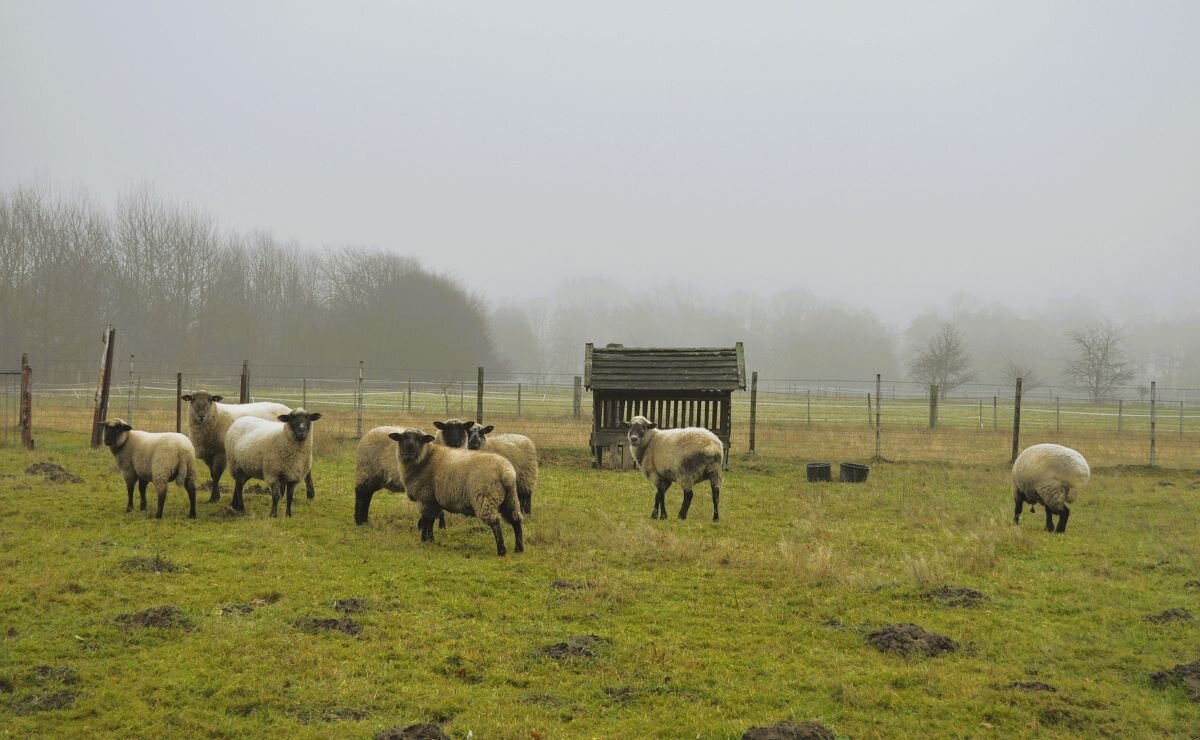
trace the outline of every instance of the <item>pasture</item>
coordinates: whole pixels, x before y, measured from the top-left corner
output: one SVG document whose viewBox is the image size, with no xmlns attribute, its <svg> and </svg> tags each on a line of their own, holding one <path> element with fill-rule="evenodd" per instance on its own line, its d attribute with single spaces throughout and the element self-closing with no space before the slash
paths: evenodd
<svg viewBox="0 0 1200 740">
<path fill-rule="evenodd" d="M 1200 470 L 1115 465 L 1100 453 L 1064 536 L 1045 534 L 1041 509 L 1013 528 L 1008 466 L 999 461 L 919 462 L 936 435 L 875 466 L 864 485 L 807 483 L 802 461 L 870 449 L 866 424 L 853 435 L 826 431 L 804 437 L 798 452 L 747 459 L 735 449 L 722 498 L 722 522 L 713 524 L 707 486 L 699 486 L 689 520 L 650 521 L 653 488 L 635 472 L 593 471 L 582 445 L 543 446 L 541 482 L 526 529 L 527 552 L 497 559 L 490 533 L 480 523 L 453 516 L 432 545 L 419 543 L 415 507 L 402 495 L 377 493 L 368 526 L 353 526 L 354 442 L 319 435 L 315 501 L 298 498 L 294 518 L 269 519 L 269 496 L 247 495 L 247 515 L 235 517 L 200 494 L 198 520 L 186 520 L 186 495 L 173 486 L 162 522 L 125 511 L 124 491 L 107 449 L 89 450 L 81 432 L 41 431 L 36 452 L 0 448 L 0 735 L 19 737 L 43 735 L 371 737 L 386 728 L 438 721 L 451 737 L 738 737 L 750 727 L 815 719 L 845 737 L 1193 736 L 1200 723 L 1200 686 L 1155 686 L 1150 674 L 1200 658 L 1200 573 Z M 883 653 L 867 641 L 878 629 L 909 622 L 954 640 L 953 650 L 934 656 Z M 57 464 L 84 482 L 57 482 L 25 470 L 41 461 Z M 682 493 L 673 486 L 666 501 L 673 517 Z M 977 437 L 1003 450 L 1002 434 Z"/>
</svg>

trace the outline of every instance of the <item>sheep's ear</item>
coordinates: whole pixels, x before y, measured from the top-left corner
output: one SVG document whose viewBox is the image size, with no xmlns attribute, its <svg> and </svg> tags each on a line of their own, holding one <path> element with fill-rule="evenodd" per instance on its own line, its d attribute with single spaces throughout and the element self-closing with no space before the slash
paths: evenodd
<svg viewBox="0 0 1200 740">
<path fill-rule="evenodd" d="M 309 415 L 309 421 L 314 422 L 320 419 L 323 415 L 319 412 L 314 413 L 310 413 Z"/>
<path fill-rule="evenodd" d="M 399 432 L 393 432 L 388 434 L 388 437 L 393 440 L 398 442 L 402 440 L 403 434 Z"/>
<path fill-rule="evenodd" d="M 210 400 L 214 402 L 218 402 L 222 401 L 224 397 L 220 395 L 212 395 L 214 396 L 210 396 Z"/>
<path fill-rule="evenodd" d="M 426 434 L 422 436 L 420 441 L 424 444 L 432 443 L 435 438 L 431 435 Z"/>
<path fill-rule="evenodd" d="M 433 424 L 436 428 L 440 430 L 444 430 L 447 426 L 441 421 L 434 421 Z"/>
<path fill-rule="evenodd" d="M 630 423 L 628 421 L 622 420 L 618 422 L 618 427 L 622 429 L 626 429 L 630 427 Z"/>
<path fill-rule="evenodd" d="M 180 396 L 180 400 L 190 403 L 193 399 L 193 396 L 190 394 L 185 394 Z"/>
<path fill-rule="evenodd" d="M 649 422 L 647 425 L 648 430 L 649 429 L 657 429 L 658 427 L 657 423 L 653 422 Z"/>
<path fill-rule="evenodd" d="M 122 431 L 130 431 L 133 429 L 132 426 L 126 423 L 118 424 L 117 428 Z"/>
<path fill-rule="evenodd" d="M 291 418 L 291 413 L 287 414 L 277 415 L 277 420 L 281 422 L 285 423 L 289 422 Z"/>
<path fill-rule="evenodd" d="M 485 435 L 493 432 L 495 427 L 492 424 L 482 428 L 480 432 Z"/>
<path fill-rule="evenodd" d="M 470 430 L 476 423 L 473 419 L 469 421 L 465 421 L 460 424 L 461 427 L 466 430 Z"/>
</svg>

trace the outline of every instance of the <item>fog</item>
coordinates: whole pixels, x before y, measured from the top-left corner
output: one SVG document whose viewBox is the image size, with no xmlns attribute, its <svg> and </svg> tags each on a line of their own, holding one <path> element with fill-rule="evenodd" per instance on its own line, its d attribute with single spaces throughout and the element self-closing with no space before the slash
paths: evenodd
<svg viewBox="0 0 1200 740">
<path fill-rule="evenodd" d="M 589 5 L 559 3 L 228 3 L 214 4 L 3 2 L 0 13 L 0 191 L 42 187 L 113 210 L 123 196 L 149 184 L 160 198 L 201 210 L 222 235 L 269 231 L 275 243 L 316 254 L 351 245 L 417 259 L 424 269 L 452 278 L 493 310 L 493 341 L 515 369 L 571 371 L 585 340 L 709 344 L 756 337 L 756 358 L 777 373 L 805 377 L 854 370 L 903 372 L 908 355 L 943 322 L 959 324 L 985 379 L 1019 356 L 1039 360 L 1051 377 L 1064 360 L 1063 331 L 1107 317 L 1126 329 L 1144 375 L 1172 366 L 1180 383 L 1189 377 L 1196 312 L 1191 299 L 1200 269 L 1200 46 L 1194 43 L 1200 8 L 1196 3 L 608 3 Z M 537 342 L 537 360 L 504 344 Z"/>
</svg>

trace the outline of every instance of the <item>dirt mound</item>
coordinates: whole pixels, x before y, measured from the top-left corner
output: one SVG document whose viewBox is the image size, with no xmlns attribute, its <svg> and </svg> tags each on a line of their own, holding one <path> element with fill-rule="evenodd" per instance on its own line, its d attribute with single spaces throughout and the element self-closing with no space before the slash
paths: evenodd
<svg viewBox="0 0 1200 740">
<path fill-rule="evenodd" d="M 1169 608 L 1158 614 L 1147 616 L 1144 618 L 1146 622 L 1159 625 L 1182 621 L 1192 621 L 1194 618 L 1190 610 L 1183 608 Z"/>
<path fill-rule="evenodd" d="M 537 655 L 557 660 L 562 660 L 568 658 L 593 658 L 597 656 L 599 651 L 611 642 L 606 639 L 590 634 L 569 637 L 566 641 L 544 646 L 536 651 Z"/>
<path fill-rule="evenodd" d="M 576 583 L 561 579 L 557 579 L 550 584 L 551 588 L 563 590 L 577 590 L 586 589 L 587 585 Z"/>
<path fill-rule="evenodd" d="M 56 464 L 47 462 L 40 462 L 30 466 L 24 471 L 29 475 L 42 475 L 49 481 L 55 483 L 81 483 L 85 481 L 81 478 L 73 474 Z"/>
<path fill-rule="evenodd" d="M 155 573 L 174 572 L 178 572 L 180 568 L 165 558 L 156 555 L 152 557 L 135 557 L 127 559 L 121 562 L 119 567 L 122 571 L 129 572 L 151 572 Z"/>
<path fill-rule="evenodd" d="M 1194 702 L 1200 702 L 1200 660 L 1187 664 L 1179 664 L 1168 670 L 1154 672 L 1150 674 L 1150 679 L 1153 686 L 1160 689 L 1173 685 L 1179 685 L 1185 688 L 1188 698 Z"/>
<path fill-rule="evenodd" d="M 1053 693 L 1057 692 L 1056 688 L 1043 682 L 1037 681 L 1016 681 L 997 688 L 1021 690 L 1022 691 L 1041 691 Z"/>
<path fill-rule="evenodd" d="M 751 728 L 742 735 L 742 740 L 834 740 L 835 736 L 831 730 L 819 722 L 809 721 L 798 723 L 786 721 L 775 725 Z"/>
<path fill-rule="evenodd" d="M 79 694 L 73 691 L 65 690 L 43 694 L 35 694 L 27 696 L 18 701 L 13 702 L 10 706 L 14 713 L 19 715 L 45 711 L 50 711 L 67 708 L 74 704 Z"/>
<path fill-rule="evenodd" d="M 183 611 L 173 605 L 163 605 L 132 614 L 124 614 L 117 617 L 116 621 L 127 628 L 136 627 L 167 629 L 172 628 L 181 628 L 189 631 L 194 629 L 194 625 Z"/>
<path fill-rule="evenodd" d="M 76 670 L 69 666 L 37 665 L 29 671 L 29 677 L 31 681 L 41 684 L 52 682 L 57 682 L 66 685 L 74 685 L 79 683 L 79 676 Z"/>
<path fill-rule="evenodd" d="M 972 589 L 948 585 L 927 592 L 924 596 L 927 600 L 935 601 L 945 607 L 972 608 L 979 606 L 987 598 L 983 593 Z"/>
<path fill-rule="evenodd" d="M 449 740 L 449 736 L 442 730 L 439 724 L 430 722 L 410 725 L 403 728 L 396 727 L 384 730 L 375 736 L 375 740 Z"/>
<path fill-rule="evenodd" d="M 298 621 L 294 623 L 297 628 L 311 632 L 328 631 L 339 631 L 352 636 L 356 636 L 362 633 L 362 627 L 351 619 L 347 618 L 336 619 L 332 618 L 311 618 Z"/>
<path fill-rule="evenodd" d="M 866 642 L 882 652 L 890 652 L 908 656 L 916 652 L 932 657 L 944 653 L 953 652 L 959 649 L 958 643 L 947 637 L 929 632 L 917 625 L 909 623 L 900 623 L 886 626 L 867 635 Z"/>
<path fill-rule="evenodd" d="M 360 598 L 348 598 L 333 601 L 333 607 L 335 610 L 345 614 L 359 613 L 367 610 L 370 604 L 368 600 Z"/>
</svg>

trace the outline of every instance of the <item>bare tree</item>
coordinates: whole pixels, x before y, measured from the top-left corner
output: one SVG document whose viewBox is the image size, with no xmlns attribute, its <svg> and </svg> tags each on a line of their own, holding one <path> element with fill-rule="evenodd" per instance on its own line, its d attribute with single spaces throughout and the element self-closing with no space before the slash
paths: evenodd
<svg viewBox="0 0 1200 740">
<path fill-rule="evenodd" d="M 937 384 L 940 389 L 940 395 L 944 399 L 951 390 L 976 378 L 971 359 L 967 351 L 965 340 L 952 324 L 943 323 L 938 333 L 930 339 L 909 361 L 909 372 L 912 379 L 931 384 Z"/>
<path fill-rule="evenodd" d="M 1067 361 L 1064 372 L 1073 387 L 1087 392 L 1093 403 L 1111 397 L 1117 387 L 1132 380 L 1134 373 L 1125 354 L 1123 330 L 1108 321 L 1093 324 L 1066 333 L 1074 351 L 1075 358 Z"/>
<path fill-rule="evenodd" d="M 1017 361 L 1008 360 L 1002 371 L 1002 377 L 1008 386 L 1015 386 L 1016 378 L 1021 378 L 1023 391 L 1027 393 L 1044 385 L 1042 377 L 1031 364 Z"/>
</svg>

